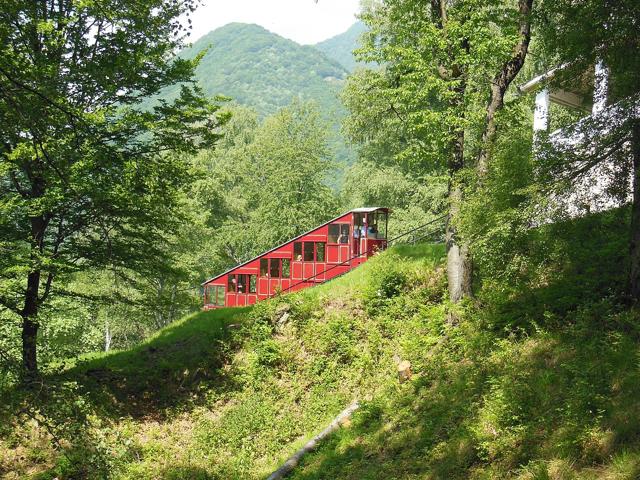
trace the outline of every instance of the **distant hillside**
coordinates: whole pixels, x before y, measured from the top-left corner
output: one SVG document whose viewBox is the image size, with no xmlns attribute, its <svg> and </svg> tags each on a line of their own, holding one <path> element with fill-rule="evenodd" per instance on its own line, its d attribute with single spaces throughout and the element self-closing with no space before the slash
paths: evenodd
<svg viewBox="0 0 640 480">
<path fill-rule="evenodd" d="M 204 49 L 209 48 L 196 72 L 196 77 L 207 94 L 224 94 L 243 104 L 252 106 L 262 114 L 267 115 L 290 103 L 293 98 L 315 99 L 326 113 L 336 109 L 339 104 L 336 98 L 336 94 L 348 72 L 336 61 L 329 58 L 310 46 L 303 46 L 268 31 L 257 25 L 232 23 L 213 31 L 196 41 L 192 47 L 182 51 L 181 56 L 192 58 Z"/>
<path fill-rule="evenodd" d="M 358 21 L 345 32 L 329 39 L 316 44 L 315 47 L 324 53 L 330 58 L 338 62 L 347 70 L 351 72 L 359 65 L 353 54 L 353 50 L 359 47 L 359 36 L 368 29 L 363 22 Z"/>
<path fill-rule="evenodd" d="M 293 99 L 311 100 L 316 102 L 324 116 L 332 126 L 331 145 L 339 162 L 351 164 L 355 156 L 339 133 L 340 124 L 345 113 L 338 96 L 348 72 L 343 66 L 312 46 L 303 46 L 268 31 L 260 26 L 251 24 L 232 23 L 213 31 L 198 40 L 179 54 L 186 58 L 193 58 L 200 52 L 208 48 L 196 71 L 196 78 L 207 95 L 225 95 L 236 102 L 256 109 L 260 115 L 266 116 L 291 103 Z M 177 95 L 178 86 L 165 90 L 162 96 L 170 99 Z"/>
</svg>

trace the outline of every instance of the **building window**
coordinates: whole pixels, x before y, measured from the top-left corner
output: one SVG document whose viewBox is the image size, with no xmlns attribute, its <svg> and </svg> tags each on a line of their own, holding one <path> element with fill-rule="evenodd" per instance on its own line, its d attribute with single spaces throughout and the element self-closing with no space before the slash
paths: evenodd
<svg viewBox="0 0 640 480">
<path fill-rule="evenodd" d="M 293 257 L 295 261 L 302 261 L 302 242 L 295 242 L 294 245 L 294 255 Z"/>
<path fill-rule="evenodd" d="M 316 262 L 325 262 L 325 243 L 323 242 L 317 242 L 316 245 Z"/>
<path fill-rule="evenodd" d="M 313 262 L 314 260 L 314 242 L 304 242 L 304 256 L 303 258 L 305 262 Z"/>
<path fill-rule="evenodd" d="M 268 259 L 264 258 L 260 259 L 260 276 L 263 277 L 267 276 L 268 272 Z"/>
<path fill-rule="evenodd" d="M 250 275 L 249 286 L 249 293 L 256 293 L 257 289 L 257 276 L 255 275 Z"/>
<path fill-rule="evenodd" d="M 228 291 L 231 292 L 235 292 L 236 290 L 236 279 L 234 274 L 229 274 L 228 277 Z"/>
<path fill-rule="evenodd" d="M 277 259 L 274 258 L 270 259 L 270 277 L 273 278 L 279 278 L 280 276 L 280 263 L 281 263 L 280 259 Z"/>
<path fill-rule="evenodd" d="M 218 286 L 217 288 L 216 301 L 216 305 L 219 306 L 224 306 L 225 304 L 225 290 L 223 286 Z"/>
<path fill-rule="evenodd" d="M 290 278 L 290 259 L 282 259 L 282 278 Z"/>
<path fill-rule="evenodd" d="M 247 275 L 243 274 L 237 276 L 238 278 L 238 292 L 241 293 L 246 293 L 247 291 Z"/>
</svg>

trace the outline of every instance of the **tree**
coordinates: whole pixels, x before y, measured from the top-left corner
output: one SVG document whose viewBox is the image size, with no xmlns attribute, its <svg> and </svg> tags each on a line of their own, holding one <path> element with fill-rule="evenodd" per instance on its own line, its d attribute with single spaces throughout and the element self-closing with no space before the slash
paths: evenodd
<svg viewBox="0 0 640 480">
<path fill-rule="evenodd" d="M 472 294 L 472 262 L 468 243 L 459 238 L 458 225 L 464 198 L 466 170 L 475 168 L 482 172 L 488 162 L 487 152 L 495 137 L 495 113 L 501 108 L 506 90 L 524 62 L 530 34 L 530 2 L 523 1 L 518 5 L 505 1 L 479 2 L 472 0 L 447 1 L 389 0 L 371 4 L 362 17 L 371 28 L 359 53 L 361 60 L 383 65 L 376 86 L 388 103 L 388 115 L 399 117 L 410 137 L 403 157 L 420 159 L 422 170 L 427 166 L 446 170 L 449 180 L 448 194 L 449 214 L 447 225 L 447 265 L 450 299 L 454 302 Z M 497 78 L 500 88 L 491 89 Z M 482 105 L 486 98 L 490 99 L 488 104 Z"/>
<path fill-rule="evenodd" d="M 392 208 L 393 212 L 389 219 L 389 231 L 391 237 L 402 232 L 425 224 L 441 214 L 445 207 L 447 184 L 446 174 L 423 160 L 419 141 L 411 132 L 410 124 L 405 119 L 400 106 L 396 107 L 388 89 L 385 71 L 378 69 L 359 69 L 349 77 L 341 96 L 343 102 L 350 113 L 343 123 L 343 130 L 350 141 L 357 145 L 358 161 L 347 170 L 341 192 L 344 210 L 367 205 L 382 205 Z M 445 225 L 431 225 L 431 231 Z"/>
<path fill-rule="evenodd" d="M 136 2 L 55 0 L 7 0 L 0 12 L 0 124 L 4 133 L 0 149 L 0 233 L 2 253 L 0 263 L 0 305 L 22 317 L 22 357 L 24 370 L 31 376 L 38 371 L 36 344 L 41 310 L 52 297 L 66 292 L 58 280 L 73 272 L 94 268 L 132 269 L 142 273 L 166 268 L 164 244 L 180 223 L 175 210 L 180 189 L 192 176 L 185 158 L 168 152 L 193 152 L 216 141 L 215 127 L 225 118 L 216 116 L 216 108 L 189 82 L 197 61 L 176 60 L 174 53 L 186 36 L 179 18 L 194 11 L 196 0 L 141 0 Z M 136 108 L 142 100 L 177 82 L 182 82 L 180 97 L 171 103 L 160 101 L 152 110 Z"/>
<path fill-rule="evenodd" d="M 629 55 L 640 48 L 638 32 L 640 13 L 637 2 L 633 0 L 610 1 L 586 0 L 575 2 L 570 0 L 548 1 L 544 0 L 538 12 L 540 50 L 547 61 L 547 66 L 564 66 L 553 79 L 551 83 L 557 85 L 590 71 L 598 61 L 609 71 L 608 92 L 602 92 L 610 104 L 617 103 L 617 108 L 608 110 L 605 114 L 586 119 L 572 132 L 588 140 L 564 149 L 546 152 L 553 165 L 546 165 L 556 179 L 571 183 L 584 176 L 592 175 L 607 162 L 611 170 L 607 176 L 613 181 L 613 187 L 624 202 L 630 192 L 631 202 L 631 217 L 629 239 L 628 294 L 634 303 L 640 302 L 640 120 L 637 113 L 640 102 L 640 60 L 637 55 Z M 632 186 L 629 193 L 629 176 Z"/>
<path fill-rule="evenodd" d="M 197 162 L 209 173 L 195 188 L 204 210 L 211 212 L 210 220 L 215 227 L 209 248 L 213 253 L 208 261 L 209 273 L 222 270 L 247 260 L 329 219 L 336 214 L 337 204 L 334 193 L 328 186 L 328 179 L 334 167 L 327 143 L 327 125 L 322 121 L 314 104 L 295 102 L 258 124 L 255 112 L 242 107 L 234 107 L 232 120 L 225 126 L 223 138 L 215 152 L 203 152 Z"/>
</svg>

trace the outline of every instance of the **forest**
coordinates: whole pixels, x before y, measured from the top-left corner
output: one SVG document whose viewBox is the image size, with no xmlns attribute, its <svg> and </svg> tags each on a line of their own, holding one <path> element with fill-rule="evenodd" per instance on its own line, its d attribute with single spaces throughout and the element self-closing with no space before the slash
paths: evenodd
<svg viewBox="0 0 640 480">
<path fill-rule="evenodd" d="M 640 7 L 635 0 L 362 0 L 359 21 L 342 36 L 304 47 L 255 25 L 229 24 L 191 43 L 190 28 L 199 0 L 5 0 L 0 11 L 0 473 L 2 479 L 251 479 L 265 478 L 349 404 L 359 402 L 354 416 L 299 464 L 290 477 L 301 479 L 578 479 L 640 479 L 640 56 Z M 253 306 L 203 311 L 202 282 L 346 211 L 362 206 L 388 206 L 390 236 L 430 224 L 422 237 L 390 247 L 350 273 L 303 292 L 281 295 Z M 399 364 L 410 364 L 408 378 L 398 378 Z"/>
</svg>

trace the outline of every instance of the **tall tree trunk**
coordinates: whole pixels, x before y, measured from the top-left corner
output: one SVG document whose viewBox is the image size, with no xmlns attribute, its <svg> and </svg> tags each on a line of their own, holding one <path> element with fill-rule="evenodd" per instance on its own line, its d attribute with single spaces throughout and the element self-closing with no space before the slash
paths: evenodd
<svg viewBox="0 0 640 480">
<path fill-rule="evenodd" d="M 463 200 L 463 189 L 457 178 L 457 173 L 464 167 L 464 132 L 459 130 L 454 145 L 453 159 L 449 166 L 450 176 L 448 191 L 449 205 L 449 215 L 446 227 L 447 271 L 449 298 L 454 303 L 458 303 L 463 297 L 472 297 L 472 260 L 467 245 L 459 241 L 456 225 L 457 220 L 460 213 Z"/>
<path fill-rule="evenodd" d="M 37 356 L 37 336 L 39 325 L 37 320 L 38 310 L 38 293 L 40 278 L 40 270 L 29 273 L 27 281 L 27 290 L 25 296 L 25 303 L 22 312 L 22 353 L 23 367 L 27 376 L 31 377 L 36 375 L 38 371 Z"/>
<path fill-rule="evenodd" d="M 105 323 L 105 336 L 104 351 L 109 353 L 111 345 L 112 339 L 112 338 L 109 321 L 106 318 Z"/>
<path fill-rule="evenodd" d="M 631 144 L 633 167 L 633 191 L 632 208 L 630 232 L 630 254 L 629 277 L 628 281 L 629 285 L 629 294 L 633 303 L 637 305 L 640 301 L 640 120 L 634 120 L 632 124 L 632 137 Z"/>
<path fill-rule="evenodd" d="M 37 269 L 29 273 L 27 281 L 27 290 L 25 294 L 25 300 L 24 307 L 22 311 L 22 353 L 23 367 L 27 376 L 34 376 L 38 373 L 37 352 L 37 335 L 39 326 L 38 321 L 38 296 L 41 272 Z"/>
<path fill-rule="evenodd" d="M 519 0 L 519 13 L 520 17 L 519 28 L 519 40 L 514 49 L 513 56 L 504 63 L 500 71 L 492 81 L 490 98 L 486 110 L 485 127 L 482 137 L 481 147 L 477 160 L 477 170 L 481 180 L 488 172 L 488 165 L 497 131 L 495 115 L 504 106 L 504 98 L 506 91 L 523 66 L 526 58 L 531 37 L 531 11 L 534 0 Z"/>
<path fill-rule="evenodd" d="M 463 188 L 459 181 L 458 174 L 465 166 L 464 150 L 464 139 L 465 133 L 463 128 L 459 128 L 455 133 L 455 137 L 451 146 L 451 155 L 448 164 L 449 182 L 448 189 L 449 211 L 446 228 L 447 269 L 449 298 L 454 303 L 458 303 L 463 297 L 472 297 L 472 260 L 467 245 L 460 241 L 456 225 L 461 209 L 463 201 Z M 464 117 L 464 99 L 466 92 L 466 72 L 463 66 L 457 64 L 454 55 L 450 51 L 450 63 L 438 65 L 438 71 L 441 78 L 446 81 L 458 80 L 452 88 L 453 95 L 450 106 Z M 431 0 L 431 15 L 438 29 L 446 29 L 447 21 L 447 11 L 448 5 L 446 0 Z M 470 49 L 469 40 L 463 39 L 461 46 L 468 53 Z"/>
<path fill-rule="evenodd" d="M 21 312 L 22 322 L 22 353 L 23 367 L 27 377 L 31 377 L 36 376 L 38 372 L 37 351 L 37 335 L 39 326 L 38 322 L 39 300 L 39 294 L 41 274 L 40 263 L 40 254 L 42 254 L 44 234 L 46 226 L 46 221 L 42 215 L 38 215 L 30 218 L 31 228 L 31 252 L 30 257 L 32 270 L 28 275 L 24 306 Z"/>
</svg>

